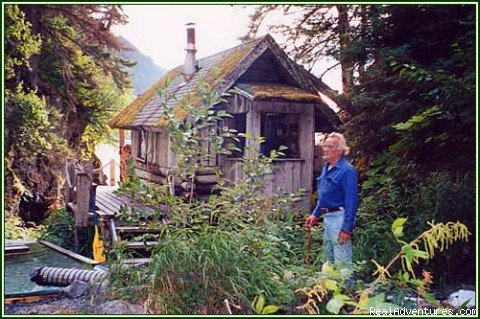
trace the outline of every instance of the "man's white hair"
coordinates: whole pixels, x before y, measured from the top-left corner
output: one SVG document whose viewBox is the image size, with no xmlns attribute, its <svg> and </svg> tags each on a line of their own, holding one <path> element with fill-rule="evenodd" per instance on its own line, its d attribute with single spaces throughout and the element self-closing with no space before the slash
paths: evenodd
<svg viewBox="0 0 480 319">
<path fill-rule="evenodd" d="M 339 149 L 343 150 L 344 155 L 348 155 L 350 151 L 350 147 L 347 146 L 346 140 L 342 133 L 333 132 L 329 134 L 327 138 L 331 137 L 335 137 L 339 139 Z"/>
</svg>

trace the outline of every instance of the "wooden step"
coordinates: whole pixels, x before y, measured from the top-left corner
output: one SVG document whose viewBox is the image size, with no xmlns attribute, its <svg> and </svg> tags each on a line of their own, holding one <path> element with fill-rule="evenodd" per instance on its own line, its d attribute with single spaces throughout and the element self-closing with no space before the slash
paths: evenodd
<svg viewBox="0 0 480 319">
<path fill-rule="evenodd" d="M 152 262 L 152 258 L 134 258 L 130 259 L 125 259 L 121 261 L 122 264 L 127 265 L 132 265 L 136 266 L 147 265 Z"/>
<path fill-rule="evenodd" d="M 160 229 L 156 228 L 150 228 L 138 226 L 118 226 L 120 227 L 116 227 L 117 232 L 123 234 L 136 234 L 155 233 L 160 233 L 161 231 Z"/>
<path fill-rule="evenodd" d="M 127 248 L 131 250 L 134 250 L 145 249 L 149 247 L 156 246 L 158 243 L 158 241 L 147 241 L 145 242 L 128 242 L 126 245 Z"/>
</svg>

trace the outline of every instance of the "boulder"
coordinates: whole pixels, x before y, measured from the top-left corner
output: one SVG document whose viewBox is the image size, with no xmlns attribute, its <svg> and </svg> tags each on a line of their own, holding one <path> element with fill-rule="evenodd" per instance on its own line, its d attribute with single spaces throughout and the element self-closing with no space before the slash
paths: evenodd
<svg viewBox="0 0 480 319">
<path fill-rule="evenodd" d="M 143 307 L 138 305 L 133 305 L 127 302 L 119 300 L 115 300 L 113 301 L 109 301 L 102 304 L 98 306 L 97 311 L 98 314 L 146 314 L 146 313 Z"/>
<path fill-rule="evenodd" d="M 83 281 L 78 280 L 74 280 L 70 285 L 60 290 L 60 296 L 64 296 L 70 298 L 78 298 L 87 295 L 89 290 L 89 284 Z"/>
</svg>

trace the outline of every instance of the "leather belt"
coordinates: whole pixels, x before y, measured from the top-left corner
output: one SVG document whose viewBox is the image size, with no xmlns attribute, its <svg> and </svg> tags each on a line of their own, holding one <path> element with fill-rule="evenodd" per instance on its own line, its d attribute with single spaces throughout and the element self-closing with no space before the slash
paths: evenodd
<svg viewBox="0 0 480 319">
<path fill-rule="evenodd" d="M 342 209 L 342 207 L 332 207 L 328 208 L 322 208 L 320 209 L 322 214 L 324 214 L 330 212 L 334 212 L 338 211 Z"/>
</svg>

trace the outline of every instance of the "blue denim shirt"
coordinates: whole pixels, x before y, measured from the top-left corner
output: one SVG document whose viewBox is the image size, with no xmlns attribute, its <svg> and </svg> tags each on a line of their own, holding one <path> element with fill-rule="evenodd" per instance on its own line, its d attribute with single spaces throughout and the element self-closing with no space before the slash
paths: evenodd
<svg viewBox="0 0 480 319">
<path fill-rule="evenodd" d="M 356 169 L 342 156 L 332 168 L 328 170 L 330 164 L 327 162 L 317 180 L 318 201 L 316 206 L 312 213 L 316 217 L 321 216 L 321 208 L 343 207 L 345 212 L 345 218 L 341 229 L 347 232 L 351 233 L 354 227 L 356 214 L 358 207 L 359 200 L 358 195 L 358 175 Z"/>
</svg>

